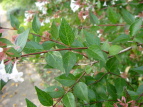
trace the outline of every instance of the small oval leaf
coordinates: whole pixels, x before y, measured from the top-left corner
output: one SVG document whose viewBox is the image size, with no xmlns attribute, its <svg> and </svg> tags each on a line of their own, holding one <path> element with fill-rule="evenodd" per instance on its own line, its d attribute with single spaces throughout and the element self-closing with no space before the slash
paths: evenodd
<svg viewBox="0 0 143 107">
<path fill-rule="evenodd" d="M 41 104 L 45 106 L 49 106 L 53 105 L 53 100 L 51 96 L 47 93 L 44 91 L 43 91 L 37 87 L 35 85 L 35 87 L 37 94 L 39 100 Z"/>
</svg>

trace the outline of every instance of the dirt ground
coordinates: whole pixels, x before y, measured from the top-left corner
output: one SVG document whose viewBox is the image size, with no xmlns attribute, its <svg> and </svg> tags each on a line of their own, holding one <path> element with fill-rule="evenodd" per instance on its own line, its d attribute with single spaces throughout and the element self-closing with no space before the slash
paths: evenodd
<svg viewBox="0 0 143 107">
<path fill-rule="evenodd" d="M 23 75 L 25 81 L 21 83 L 16 83 L 13 81 L 9 81 L 3 89 L 3 94 L 0 94 L 0 107 L 26 107 L 25 97 L 26 98 L 27 98 L 39 107 L 43 107 L 39 102 L 38 97 L 37 99 L 36 93 L 34 87 L 35 85 L 42 89 L 44 84 L 40 76 L 36 70 L 32 65 L 28 64 L 21 64 L 17 67 L 19 72 L 23 72 L 24 73 L 24 77 Z M 11 27 L 9 21 L 7 21 L 6 15 L 6 11 L 2 10 L 1 5 L 0 6 L 0 26 L 3 27 L 7 28 Z M 13 31 L 4 30 L 6 31 L 3 34 L 4 37 L 9 39 L 10 40 L 13 33 Z"/>
</svg>

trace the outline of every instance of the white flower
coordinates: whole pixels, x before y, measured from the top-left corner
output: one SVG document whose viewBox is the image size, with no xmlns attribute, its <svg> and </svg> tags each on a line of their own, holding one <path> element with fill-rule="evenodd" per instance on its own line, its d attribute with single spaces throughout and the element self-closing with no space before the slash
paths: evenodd
<svg viewBox="0 0 143 107">
<path fill-rule="evenodd" d="M 15 81 L 16 82 L 20 81 L 21 82 L 25 81 L 24 80 L 21 76 L 23 76 L 23 72 L 18 72 L 17 68 L 16 67 L 17 62 L 16 61 L 13 67 L 12 72 L 13 73 L 9 74 L 9 79 L 11 79 Z"/>
<path fill-rule="evenodd" d="M 103 6 L 107 6 L 106 0 L 103 5 Z"/>
<path fill-rule="evenodd" d="M 83 17 L 84 21 L 86 19 L 88 15 L 84 15 Z"/>
<path fill-rule="evenodd" d="M 5 82 L 9 81 L 8 80 L 8 78 L 9 74 L 7 73 L 6 72 L 4 62 L 2 59 L 0 66 L 0 81 L 1 79 Z"/>
<path fill-rule="evenodd" d="M 3 48 L 0 48 L 0 52 L 3 52 Z"/>
<path fill-rule="evenodd" d="M 77 11 L 78 10 L 80 6 L 75 4 L 75 1 L 73 0 L 71 0 L 71 2 L 70 6 L 73 12 Z"/>
<path fill-rule="evenodd" d="M 48 1 L 44 1 L 42 2 L 35 2 L 36 5 L 38 9 L 42 11 L 43 14 L 47 14 L 47 9 L 46 5 L 48 4 Z"/>
<path fill-rule="evenodd" d="M 111 4 L 114 5 L 115 5 L 115 4 L 114 0 L 113 0 Z"/>
</svg>

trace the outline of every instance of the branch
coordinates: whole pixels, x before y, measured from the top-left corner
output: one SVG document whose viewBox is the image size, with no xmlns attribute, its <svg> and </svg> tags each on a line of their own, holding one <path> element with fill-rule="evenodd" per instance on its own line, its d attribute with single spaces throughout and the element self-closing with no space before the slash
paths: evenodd
<svg viewBox="0 0 143 107">
<path fill-rule="evenodd" d="M 89 84 L 90 85 L 95 84 L 101 81 L 105 75 L 106 77 L 106 75 L 110 73 L 108 72 L 106 73 L 98 80 L 93 83 Z"/>
<path fill-rule="evenodd" d="M 135 101 L 137 102 L 143 95 L 143 93 L 141 94 L 140 95 Z"/>
<path fill-rule="evenodd" d="M 42 38 L 48 39 L 48 40 L 56 43 L 67 47 L 70 48 L 70 46 L 64 44 L 58 41 L 53 40 L 49 38 L 44 37 Z M 89 57 L 84 54 L 80 52 L 74 51 L 73 52 L 83 55 L 86 59 L 87 58 Z M 29 33 L 36 36 L 41 37 L 40 35 L 32 33 Z"/>
<path fill-rule="evenodd" d="M 63 96 L 58 99 L 58 101 L 51 107 L 56 107 L 56 106 L 67 93 L 72 90 L 72 89 L 80 80 L 86 73 L 87 72 L 83 72 L 83 73 L 72 86 L 65 92 Z"/>
<path fill-rule="evenodd" d="M 47 53 L 51 51 L 58 51 L 69 50 L 73 50 L 84 49 L 88 49 L 88 47 L 80 47 L 78 48 L 67 48 L 59 49 L 49 50 L 41 52 L 32 53 L 23 55 L 21 55 L 21 57 L 25 57 L 26 56 L 39 54 L 43 53 Z"/>
</svg>

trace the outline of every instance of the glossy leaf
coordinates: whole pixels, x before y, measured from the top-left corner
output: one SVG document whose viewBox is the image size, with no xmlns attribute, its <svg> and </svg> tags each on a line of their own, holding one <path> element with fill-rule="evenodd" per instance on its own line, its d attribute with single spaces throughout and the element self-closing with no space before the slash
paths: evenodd
<svg viewBox="0 0 143 107">
<path fill-rule="evenodd" d="M 8 49 L 6 53 L 10 56 L 13 57 L 20 57 L 19 51 L 18 53 L 13 47 L 12 49 L 12 47 Z"/>
<path fill-rule="evenodd" d="M 101 60 L 105 62 L 106 60 L 106 59 L 102 51 L 98 45 L 93 45 L 89 47 L 87 51 L 87 55 L 91 58 L 95 59 L 96 60 Z"/>
<path fill-rule="evenodd" d="M 26 98 L 26 101 L 27 107 L 38 107 L 36 105 Z"/>
<path fill-rule="evenodd" d="M 11 26 L 16 29 L 19 29 L 20 24 L 18 20 L 14 15 L 10 14 L 10 18 Z"/>
<path fill-rule="evenodd" d="M 109 45 L 108 40 L 107 40 L 102 44 L 101 49 L 108 52 L 110 47 L 110 43 Z"/>
<path fill-rule="evenodd" d="M 135 20 L 134 15 L 133 15 L 126 10 L 124 9 L 122 9 L 121 13 L 123 18 L 127 24 L 131 25 Z"/>
<path fill-rule="evenodd" d="M 112 41 L 113 44 L 118 43 L 122 43 L 126 42 L 130 40 L 130 37 L 129 36 L 125 34 L 122 34 L 120 35 Z"/>
<path fill-rule="evenodd" d="M 143 85 L 140 85 L 137 90 L 137 92 L 140 96 L 143 92 Z"/>
<path fill-rule="evenodd" d="M 112 7 L 108 7 L 107 12 L 108 19 L 113 23 L 115 23 L 119 21 L 119 16 L 116 11 L 114 11 Z"/>
<path fill-rule="evenodd" d="M 126 81 L 122 78 L 118 78 L 114 80 L 115 87 L 117 91 L 117 94 L 120 98 L 123 94 L 124 87 L 126 87 L 127 86 Z"/>
<path fill-rule="evenodd" d="M 71 52 L 66 52 L 68 53 L 64 54 L 63 59 L 63 63 L 66 75 L 68 75 L 71 70 L 76 63 L 77 59 L 75 53 Z"/>
<path fill-rule="evenodd" d="M 55 39 L 57 39 L 59 36 L 59 31 L 58 27 L 57 27 L 55 22 L 53 21 L 51 28 L 51 37 Z"/>
<path fill-rule="evenodd" d="M 19 52 L 21 52 L 25 46 L 27 41 L 30 29 L 27 29 L 27 30 L 20 34 L 16 40 L 15 42 L 16 46 L 16 50 Z"/>
<path fill-rule="evenodd" d="M 143 74 L 143 66 L 141 66 L 139 67 L 130 69 L 137 72 L 140 74 Z"/>
<path fill-rule="evenodd" d="M 130 29 L 130 34 L 131 36 L 135 36 L 140 29 L 142 24 L 142 19 L 139 19 L 137 20 L 130 26 L 129 31 Z"/>
<path fill-rule="evenodd" d="M 51 96 L 47 93 L 44 91 L 43 91 L 37 87 L 35 85 L 35 87 L 37 94 L 39 100 L 41 104 L 45 106 L 49 106 L 53 105 L 53 100 Z"/>
<path fill-rule="evenodd" d="M 96 96 L 94 91 L 92 89 L 88 89 L 88 96 L 90 100 L 91 101 L 95 101 L 96 100 Z"/>
<path fill-rule="evenodd" d="M 115 72 L 118 68 L 119 61 L 118 61 L 116 57 L 112 57 L 114 58 L 110 58 L 106 63 L 107 70 L 110 72 Z"/>
<path fill-rule="evenodd" d="M 75 99 L 74 95 L 70 92 L 68 92 L 63 98 L 62 100 L 64 105 L 66 106 L 64 107 L 76 107 L 75 100 Z"/>
<path fill-rule="evenodd" d="M 55 43 L 51 41 L 47 41 L 42 44 L 42 45 L 45 50 L 50 50 L 55 44 Z"/>
<path fill-rule="evenodd" d="M 100 45 L 100 39 L 96 36 L 92 34 L 85 31 L 84 32 L 86 39 L 86 40 L 88 44 L 88 46 L 96 44 L 96 45 Z"/>
<path fill-rule="evenodd" d="M 7 45 L 13 45 L 8 39 L 4 38 L 0 38 L 0 43 L 3 43 Z"/>
<path fill-rule="evenodd" d="M 40 52 L 44 50 L 42 46 L 43 45 L 38 44 L 37 42 L 31 41 L 29 42 L 27 42 L 25 47 L 24 47 L 23 51 L 28 54 L 31 53 Z"/>
<path fill-rule="evenodd" d="M 51 86 L 45 89 L 45 91 L 53 98 L 58 98 L 62 96 L 63 94 L 64 96 L 64 89 L 62 87 L 56 86 Z"/>
<path fill-rule="evenodd" d="M 32 23 L 32 29 L 33 29 L 35 33 L 39 33 L 41 25 L 40 21 L 39 20 L 38 15 L 35 15 Z"/>
<path fill-rule="evenodd" d="M 61 83 L 61 84 L 65 86 L 69 86 L 73 85 L 76 81 L 76 79 L 74 75 L 73 74 L 69 74 L 68 76 L 65 74 L 63 74 L 59 76 L 54 79 L 56 80 Z"/>
<path fill-rule="evenodd" d="M 74 41 L 75 35 L 74 37 L 74 33 L 72 29 L 65 19 L 62 19 L 61 25 L 60 26 L 59 35 L 60 39 L 63 43 L 67 45 L 71 45 Z"/>
<path fill-rule="evenodd" d="M 122 47 L 118 45 L 112 45 L 109 50 L 109 54 L 111 55 L 115 55 L 119 53 L 122 49 Z"/>
<path fill-rule="evenodd" d="M 96 15 L 93 14 L 91 10 L 89 12 L 90 20 L 92 24 L 99 24 L 100 23 Z"/>
<path fill-rule="evenodd" d="M 54 68 L 58 69 L 62 71 L 64 71 L 63 64 L 63 59 L 61 53 L 57 51 L 53 51 L 55 52 L 48 52 L 46 58 L 46 62 L 47 60 L 48 65 L 52 66 Z"/>
<path fill-rule="evenodd" d="M 0 80 L 0 93 L 1 93 L 3 88 L 7 83 L 2 80 Z"/>
<path fill-rule="evenodd" d="M 78 97 L 79 99 L 84 100 L 88 102 L 89 101 L 88 96 L 88 88 L 86 84 L 82 82 L 80 82 L 76 84 L 73 89 L 74 93 L 74 95 Z"/>
<path fill-rule="evenodd" d="M 115 87 L 116 86 L 111 85 L 113 84 L 107 83 L 107 90 L 109 94 L 113 99 L 117 99 L 117 95 L 116 92 L 117 94 Z"/>
</svg>

